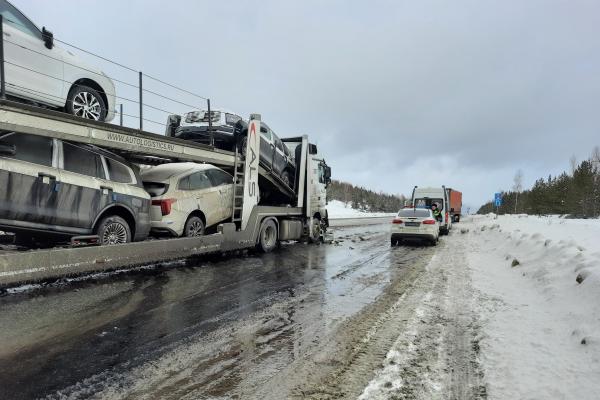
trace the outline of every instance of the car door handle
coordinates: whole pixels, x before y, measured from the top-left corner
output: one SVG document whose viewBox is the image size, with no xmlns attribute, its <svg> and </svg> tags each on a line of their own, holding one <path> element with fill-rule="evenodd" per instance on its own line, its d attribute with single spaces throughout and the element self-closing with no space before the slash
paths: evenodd
<svg viewBox="0 0 600 400">
<path fill-rule="evenodd" d="M 113 191 L 113 188 L 108 186 L 102 185 L 100 185 L 100 189 L 109 191 Z"/>
</svg>

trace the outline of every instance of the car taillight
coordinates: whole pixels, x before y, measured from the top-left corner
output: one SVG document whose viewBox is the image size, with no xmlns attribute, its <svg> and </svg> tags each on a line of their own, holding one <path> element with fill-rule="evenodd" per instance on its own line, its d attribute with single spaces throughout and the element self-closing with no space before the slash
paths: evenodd
<svg viewBox="0 0 600 400">
<path fill-rule="evenodd" d="M 152 205 L 161 207 L 161 213 L 163 216 L 168 215 L 171 213 L 172 204 L 176 202 L 178 200 L 174 199 L 165 199 L 161 200 L 152 200 Z"/>
<path fill-rule="evenodd" d="M 401 224 L 404 222 L 400 219 L 394 218 L 396 219 L 393 219 L 392 223 L 395 224 Z"/>
<path fill-rule="evenodd" d="M 433 219 L 427 219 L 422 222 L 423 224 L 432 225 L 436 223 L 437 222 Z"/>
<path fill-rule="evenodd" d="M 448 220 L 449 216 L 448 212 L 445 212 L 445 218 L 447 222 Z"/>
</svg>

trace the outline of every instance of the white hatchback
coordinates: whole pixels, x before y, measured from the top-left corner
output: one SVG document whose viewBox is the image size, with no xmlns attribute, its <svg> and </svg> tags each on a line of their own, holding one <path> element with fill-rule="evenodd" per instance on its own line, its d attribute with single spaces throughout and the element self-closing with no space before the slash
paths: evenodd
<svg viewBox="0 0 600 400">
<path fill-rule="evenodd" d="M 232 217 L 233 177 L 226 172 L 210 164 L 199 164 L 187 162 L 165 164 L 150 168 L 141 172 L 142 181 L 152 200 L 150 214 L 152 232 L 164 232 L 177 236 L 199 236 L 204 234 L 206 228 L 213 226 Z"/>
<path fill-rule="evenodd" d="M 73 115 L 99 121 L 109 121 L 113 119 L 115 107 L 115 89 L 113 81 L 100 70 L 85 63 L 73 53 L 56 45 L 52 33 L 44 28 L 40 29 L 15 7 L 6 0 L 0 0 L 0 13 L 4 20 L 3 28 L 6 92 L 11 97 L 62 109 Z"/>
<path fill-rule="evenodd" d="M 391 235 L 391 245 L 394 246 L 401 242 L 404 238 L 411 238 L 425 240 L 436 246 L 439 239 L 440 223 L 434 217 L 430 209 L 418 208 L 403 208 L 397 215 L 392 222 Z"/>
</svg>

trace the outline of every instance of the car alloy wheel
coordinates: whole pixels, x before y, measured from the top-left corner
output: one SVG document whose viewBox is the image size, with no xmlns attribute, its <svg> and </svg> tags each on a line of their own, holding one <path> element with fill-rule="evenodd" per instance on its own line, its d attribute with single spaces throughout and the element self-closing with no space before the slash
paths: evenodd
<svg viewBox="0 0 600 400">
<path fill-rule="evenodd" d="M 118 222 L 109 222 L 105 227 L 102 237 L 102 244 L 109 245 L 122 244 L 127 242 L 127 228 Z"/>
<path fill-rule="evenodd" d="M 203 235 L 204 227 L 201 221 L 197 220 L 191 222 L 188 226 L 187 236 L 190 237 L 201 236 Z"/>
<path fill-rule="evenodd" d="M 99 121 L 101 117 L 102 113 L 102 108 L 100 103 L 95 95 L 91 93 L 86 91 L 82 91 L 75 96 L 73 100 L 73 111 L 74 115 L 84 118 Z"/>
</svg>

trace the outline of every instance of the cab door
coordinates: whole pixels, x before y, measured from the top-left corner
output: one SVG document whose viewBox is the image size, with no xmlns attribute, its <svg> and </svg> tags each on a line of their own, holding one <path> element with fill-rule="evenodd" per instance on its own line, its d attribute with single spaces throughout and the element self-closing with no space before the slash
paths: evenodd
<svg viewBox="0 0 600 400">
<path fill-rule="evenodd" d="M 35 100 L 52 105 L 64 106 L 66 98 L 64 87 L 64 64 L 60 48 L 47 48 L 43 39 L 42 32 L 27 18 L 13 6 L 5 0 L 0 0 L 0 12 L 3 18 L 6 90 L 18 96 Z"/>
</svg>

